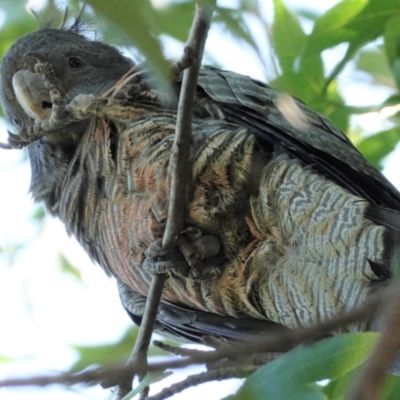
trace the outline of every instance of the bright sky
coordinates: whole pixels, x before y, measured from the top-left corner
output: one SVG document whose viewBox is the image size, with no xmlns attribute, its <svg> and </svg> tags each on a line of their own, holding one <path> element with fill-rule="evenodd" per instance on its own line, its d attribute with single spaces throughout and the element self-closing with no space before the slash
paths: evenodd
<svg viewBox="0 0 400 400">
<path fill-rule="evenodd" d="M 105 276 L 101 269 L 93 265 L 74 240 L 67 237 L 63 227 L 58 221 L 47 219 L 44 226 L 39 227 L 29 221 L 33 207 L 28 191 L 30 175 L 29 165 L 22 162 L 22 152 L 0 150 L 0 247 L 6 250 L 12 243 L 30 243 L 11 263 L 4 257 L 0 257 L 0 355 L 20 360 L 12 363 L 0 363 L 0 377 L 66 370 L 76 359 L 76 355 L 69 345 L 95 345 L 118 340 L 131 323 L 120 305 L 114 282 Z M 206 48 L 225 68 L 264 80 L 262 69 L 251 50 L 241 44 L 236 43 L 214 26 L 210 33 Z M 1 390 L 0 398 L 6 400 L 23 400 L 29 395 L 29 400 L 84 400 L 102 400 L 108 398 L 110 393 L 99 388 L 85 389 L 84 395 L 73 390 L 66 392 L 63 388 L 53 387 L 44 389 Z M 354 83 L 352 72 L 348 71 L 341 79 L 343 91 L 349 104 L 367 105 L 381 102 L 389 94 L 384 91 L 371 93 L 370 87 L 359 82 Z M 179 399 L 196 398 L 221 399 L 232 386 L 213 383 L 201 390 L 197 387 L 174 398 Z M 71 277 L 60 276 L 58 258 L 60 251 L 66 254 L 71 263 L 79 269 L 83 277 L 83 283 Z M 286 5 L 294 7 L 305 6 L 322 12 L 338 1 L 334 0 L 317 1 L 313 0 L 285 0 Z M 378 114 L 361 117 L 357 122 L 374 132 L 379 129 L 381 122 Z M 166 44 L 166 54 L 171 57 L 180 57 L 182 47 L 169 40 Z M 386 172 L 396 185 L 400 183 L 393 155 Z M 345 48 L 340 48 L 325 55 L 333 63 Z M 220 0 L 220 5 L 235 6 L 236 0 Z M 271 15 L 271 1 L 265 1 L 265 15 Z M 6 127 L 2 123 L 0 140 L 4 141 Z M 153 0 L 160 6 L 168 0 Z M 269 53 L 265 43 L 265 54 Z M 1 8 L 7 2 L 0 2 Z"/>
</svg>

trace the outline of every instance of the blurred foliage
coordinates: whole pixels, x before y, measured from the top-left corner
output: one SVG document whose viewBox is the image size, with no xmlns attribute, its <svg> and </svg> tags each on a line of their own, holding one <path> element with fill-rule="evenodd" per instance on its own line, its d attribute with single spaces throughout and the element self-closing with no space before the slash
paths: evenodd
<svg viewBox="0 0 400 400">
<path fill-rule="evenodd" d="M 161 380 L 173 374 L 173 372 L 172 371 L 168 372 L 160 371 L 156 371 L 158 372 L 152 372 L 148 373 L 138 385 L 123 398 L 123 400 L 129 400 L 140 393 L 148 386 Z"/>
<path fill-rule="evenodd" d="M 356 66 L 358 70 L 366 72 L 375 84 L 391 87 L 395 90 L 396 83 L 385 52 L 381 45 L 373 49 L 365 49 L 359 53 L 356 59 Z"/>
<path fill-rule="evenodd" d="M 59 259 L 60 264 L 61 266 L 62 272 L 68 274 L 73 277 L 80 281 L 82 280 L 82 278 L 80 270 L 70 263 L 68 259 L 62 254 L 60 254 Z"/>
<path fill-rule="evenodd" d="M 137 327 L 135 326 L 126 331 L 121 339 L 114 343 L 110 343 L 97 346 L 72 346 L 72 348 L 78 352 L 78 359 L 71 367 L 71 371 L 75 372 L 95 365 L 104 365 L 122 363 L 126 362 L 131 352 L 137 337 L 138 331 Z M 163 350 L 152 346 L 149 351 L 149 356 L 165 356 L 169 354 Z M 163 340 L 162 342 L 177 346 L 177 343 L 170 340 Z"/>
<path fill-rule="evenodd" d="M 326 398 L 330 400 L 343 400 L 345 397 L 349 387 L 353 384 L 359 372 L 360 368 L 356 368 L 338 379 L 332 380 L 329 384 L 324 387 L 322 391 Z M 400 388 L 400 377 L 398 376 L 388 375 L 384 388 L 382 398 L 381 396 L 380 400 L 396 400 L 399 398 Z"/>
<path fill-rule="evenodd" d="M 126 362 L 136 340 L 138 329 L 136 328 L 129 329 L 117 343 L 112 343 L 96 346 L 71 346 L 78 352 L 78 359 L 71 367 L 71 371 L 74 372 L 96 365 L 105 365 Z"/>
<path fill-rule="evenodd" d="M 265 21 L 261 10 L 264 0 L 232 0 L 232 6 L 218 6 L 213 21 L 234 39 L 249 46 L 269 72 L 276 70 L 276 75 L 270 84 L 299 98 L 318 111 L 327 115 L 344 131 L 350 132 L 352 116 L 400 105 L 400 97 L 397 93 L 400 86 L 400 0 L 342 0 L 321 16 L 313 9 L 300 8 L 295 11 L 288 8 L 284 0 L 270 0 L 273 5 L 272 21 Z M 376 334 L 343 334 L 309 346 L 296 349 L 252 374 L 236 395 L 228 399 L 288 398 L 293 399 L 342 399 L 353 381 L 359 365 L 368 355 L 376 340 Z M 185 41 L 193 18 L 194 0 L 173 0 L 157 7 L 149 0 L 131 1 L 87 0 L 93 11 L 90 19 L 95 27 L 100 30 L 105 40 L 118 37 L 118 45 L 135 47 L 149 62 L 160 79 L 166 79 L 168 70 L 163 51 L 163 38 L 169 37 L 181 42 Z M 350 66 L 357 72 L 364 74 L 371 87 L 384 87 L 392 93 L 384 102 L 364 107 L 347 104 L 341 93 L 338 78 L 345 68 Z M 5 20 L 0 27 L 0 57 L 17 38 L 38 28 L 35 18 L 25 9 L 25 1 L 9 0 L 0 2 L 0 8 Z M 79 356 L 77 362 L 70 368 L 74 371 L 96 364 L 105 364 L 126 359 L 136 338 L 137 329 L 129 329 L 119 342 L 91 347 L 74 346 Z M 382 168 L 382 161 L 400 142 L 400 130 L 396 125 L 398 117 L 395 113 L 387 120 L 385 129 L 370 136 L 358 135 L 358 148 L 378 168 Z M 333 67 L 324 65 L 322 53 L 344 43 L 346 47 L 343 57 Z M 258 38 L 260 31 L 251 28 L 254 21 L 258 22 L 265 36 L 271 42 L 274 60 L 272 64 L 261 48 Z M 390 377 L 387 381 L 382 399 L 397 399 L 400 391 L 400 377 Z M 63 272 L 81 280 L 79 271 L 62 256 L 60 260 Z M 31 216 L 40 222 L 44 216 L 43 210 L 38 208 Z M 78 0 L 70 0 L 72 13 L 76 13 L 80 6 Z M 304 21 L 314 25 L 309 34 L 304 28 Z M 325 386 L 315 384 L 322 379 L 330 379 L 330 383 Z M 0 362 L 10 361 L 0 357 Z M 58 1 L 49 1 L 55 6 Z"/>
<path fill-rule="evenodd" d="M 377 133 L 366 138 L 358 144 L 358 148 L 363 154 L 366 157 L 378 168 L 382 168 L 381 162 L 384 157 L 393 150 L 397 144 L 400 140 L 400 129 L 397 127 L 396 127 Z"/>
<path fill-rule="evenodd" d="M 379 336 L 377 333 L 347 333 L 318 342 L 307 347 L 298 347 L 280 358 L 264 366 L 251 375 L 235 395 L 228 396 L 223 400 L 291 399 L 300 400 L 344 400 L 349 389 L 355 381 L 360 370 L 359 366 L 364 362 L 372 350 Z M 388 376 L 381 400 L 393 400 L 399 398 L 400 388 L 400 376 Z M 321 381 L 330 379 L 328 383 L 322 384 Z"/>
<path fill-rule="evenodd" d="M 0 363 L 4 363 L 12 361 L 10 358 L 2 356 L 0 356 Z"/>
<path fill-rule="evenodd" d="M 367 357 L 375 345 L 379 335 L 375 333 L 349 333 L 326 339 L 308 346 L 298 347 L 276 360 L 260 368 L 250 376 L 235 395 L 229 396 L 224 400 L 281 399 L 312 400 L 325 398 L 322 394 L 323 387 L 314 383 L 326 379 L 334 380 L 340 379 L 360 365 Z"/>
</svg>

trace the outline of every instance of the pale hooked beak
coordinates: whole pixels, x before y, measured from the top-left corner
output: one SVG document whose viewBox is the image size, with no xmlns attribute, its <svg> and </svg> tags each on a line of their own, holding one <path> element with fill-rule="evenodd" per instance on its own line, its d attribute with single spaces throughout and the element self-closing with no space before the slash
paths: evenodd
<svg viewBox="0 0 400 400">
<path fill-rule="evenodd" d="M 12 83 L 17 100 L 27 115 L 34 120 L 44 120 L 50 117 L 52 109 L 52 105 L 48 89 L 46 89 L 44 80 L 42 76 L 31 72 L 27 70 L 21 70 L 13 74 Z"/>
</svg>

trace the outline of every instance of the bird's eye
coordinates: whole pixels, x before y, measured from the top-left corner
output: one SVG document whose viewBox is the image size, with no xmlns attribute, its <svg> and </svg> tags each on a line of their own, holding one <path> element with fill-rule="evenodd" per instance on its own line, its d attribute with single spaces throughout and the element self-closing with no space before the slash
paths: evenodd
<svg viewBox="0 0 400 400">
<path fill-rule="evenodd" d="M 83 62 L 80 58 L 76 57 L 70 57 L 68 61 L 69 67 L 73 69 L 81 68 L 83 66 Z"/>
<path fill-rule="evenodd" d="M 14 115 L 11 117 L 11 121 L 14 126 L 18 128 L 20 125 L 20 119 L 16 116 Z"/>
</svg>

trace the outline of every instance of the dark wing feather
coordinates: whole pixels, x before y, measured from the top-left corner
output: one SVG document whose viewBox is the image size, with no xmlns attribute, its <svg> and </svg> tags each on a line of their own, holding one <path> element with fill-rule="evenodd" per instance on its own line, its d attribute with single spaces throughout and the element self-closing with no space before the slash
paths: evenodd
<svg viewBox="0 0 400 400">
<path fill-rule="evenodd" d="M 241 318 L 235 318 L 191 309 L 183 306 L 179 306 L 168 301 L 163 300 L 160 305 L 157 314 L 155 328 L 159 333 L 192 342 L 201 343 L 202 336 L 212 335 L 228 340 L 243 341 L 247 341 L 271 334 L 286 331 L 288 328 L 273 322 L 245 317 Z M 140 326 L 145 306 L 146 297 L 142 295 L 121 281 L 117 280 L 118 289 L 121 301 L 123 306 L 135 324 Z M 278 349 L 275 351 L 284 351 L 289 349 Z"/>
<path fill-rule="evenodd" d="M 353 193 L 369 201 L 368 216 L 375 222 L 400 231 L 400 195 L 387 179 L 360 154 L 342 131 L 335 127 L 329 119 L 311 110 L 301 102 L 296 100 L 298 106 L 310 122 L 306 130 L 298 129 L 286 120 L 275 103 L 275 99 L 279 92 L 262 83 L 234 73 L 207 67 L 200 72 L 197 98 L 217 104 L 226 121 L 245 127 L 255 134 L 261 149 L 269 153 L 282 150 Z M 201 342 L 201 338 L 206 335 L 212 335 L 230 340 L 247 341 L 259 337 L 289 329 L 269 321 L 246 318 L 240 319 L 192 310 L 170 303 L 163 302 L 158 315 L 156 329 L 164 334 L 195 342 Z M 139 325 L 142 318 L 127 310 L 134 322 Z M 289 349 L 276 349 L 276 351 L 286 351 Z"/>
<path fill-rule="evenodd" d="M 400 211 L 400 194 L 377 169 L 365 159 L 351 143 L 342 131 L 335 127 L 330 120 L 318 113 L 311 110 L 300 101 L 296 100 L 297 105 L 307 118 L 309 123 L 306 129 L 298 129 L 285 119 L 275 103 L 276 97 L 279 92 L 262 83 L 245 76 L 227 71 L 223 71 L 210 67 L 206 67 L 201 71 L 198 83 L 199 89 L 199 96 L 208 97 L 218 104 L 227 121 L 249 128 L 255 135 L 260 145 L 271 153 L 280 147 L 286 152 L 353 193 L 366 199 L 373 204 Z"/>
<path fill-rule="evenodd" d="M 167 336 L 172 335 L 173 338 L 178 338 L 192 342 L 198 343 L 202 343 L 201 338 L 208 335 L 211 335 L 229 340 L 240 341 L 247 341 L 263 337 L 265 338 L 268 334 L 274 334 L 289 330 L 289 329 L 283 326 L 269 321 L 246 318 L 235 319 L 237 318 L 198 311 L 193 310 L 167 302 L 163 302 L 157 317 L 156 328 L 157 332 Z M 142 317 L 133 314 L 127 309 L 126 309 L 132 320 L 140 326 Z M 275 351 L 286 351 L 290 348 L 280 348 Z"/>
<path fill-rule="evenodd" d="M 398 232 L 400 232 L 400 213 L 396 211 L 383 207 L 376 205 L 370 205 L 367 210 L 367 214 L 368 218 L 377 224 L 385 226 L 388 228 Z"/>
</svg>

